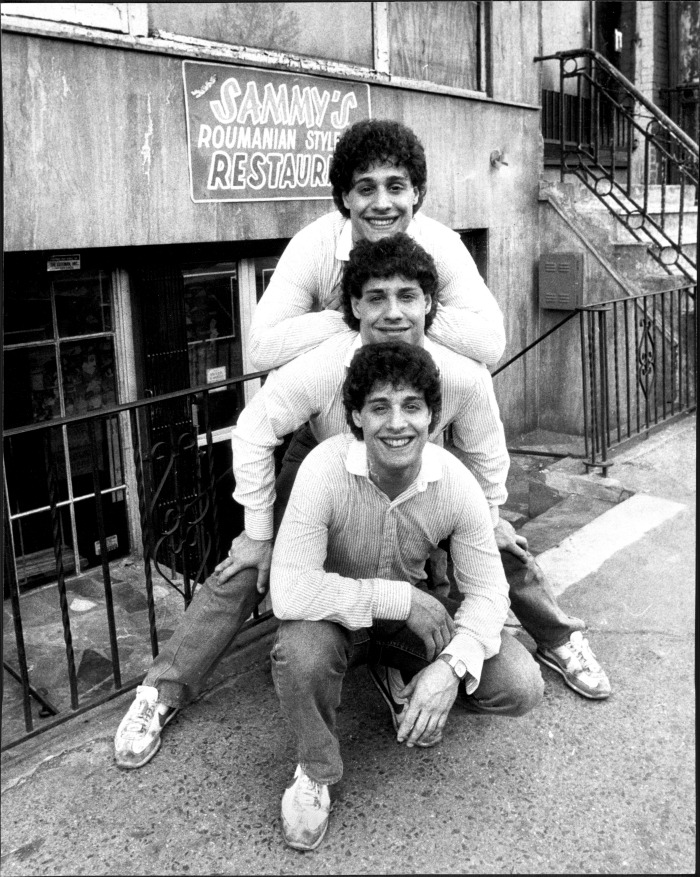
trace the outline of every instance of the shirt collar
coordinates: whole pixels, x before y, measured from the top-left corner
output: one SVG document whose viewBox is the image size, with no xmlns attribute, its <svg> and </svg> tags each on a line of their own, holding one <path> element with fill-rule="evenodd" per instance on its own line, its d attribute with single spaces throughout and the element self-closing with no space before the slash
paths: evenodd
<svg viewBox="0 0 700 877">
<path fill-rule="evenodd" d="M 429 441 L 423 449 L 421 468 L 415 483 L 417 492 L 422 492 L 426 490 L 428 483 L 440 480 L 442 476 L 442 462 L 441 457 L 443 450 Z M 366 444 L 362 441 L 354 438 L 349 446 L 346 461 L 346 468 L 350 474 L 362 477 L 369 478 Z"/>
<path fill-rule="evenodd" d="M 351 250 L 353 246 L 351 220 L 346 218 L 339 235 L 336 247 L 335 258 L 340 261 L 348 261 Z M 414 216 L 409 224 L 406 234 L 408 234 L 420 243 L 420 229 L 415 216 Z"/>
</svg>

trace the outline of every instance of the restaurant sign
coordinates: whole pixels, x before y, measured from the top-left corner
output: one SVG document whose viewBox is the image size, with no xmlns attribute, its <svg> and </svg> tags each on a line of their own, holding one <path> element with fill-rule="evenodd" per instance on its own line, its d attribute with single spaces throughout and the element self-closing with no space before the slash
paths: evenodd
<svg viewBox="0 0 700 877">
<path fill-rule="evenodd" d="M 370 115 L 369 85 L 322 79 L 312 76 L 183 60 L 191 197 L 194 202 L 280 200 L 332 198 L 328 175 L 330 159 L 338 139 L 347 126 Z"/>
</svg>

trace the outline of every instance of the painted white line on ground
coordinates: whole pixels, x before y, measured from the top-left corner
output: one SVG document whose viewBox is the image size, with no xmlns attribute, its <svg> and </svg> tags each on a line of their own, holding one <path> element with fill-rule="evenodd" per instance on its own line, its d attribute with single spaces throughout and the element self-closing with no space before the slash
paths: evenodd
<svg viewBox="0 0 700 877">
<path fill-rule="evenodd" d="M 643 494 L 638 494 L 614 507 L 564 540 L 559 545 L 544 552 L 536 558 L 538 563 L 548 578 L 556 595 L 560 594 L 572 585 L 594 572 L 607 560 L 620 550 L 637 541 L 646 533 L 682 511 L 686 506 L 672 501 Z"/>
</svg>

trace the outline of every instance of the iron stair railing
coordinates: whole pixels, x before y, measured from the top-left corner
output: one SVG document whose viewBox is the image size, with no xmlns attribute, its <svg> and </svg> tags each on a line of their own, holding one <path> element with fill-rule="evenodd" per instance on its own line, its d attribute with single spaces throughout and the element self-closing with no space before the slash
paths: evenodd
<svg viewBox="0 0 700 877">
<path fill-rule="evenodd" d="M 562 182 L 566 173 L 575 175 L 605 206 L 636 240 L 646 244 L 648 253 L 668 274 L 677 276 L 682 281 L 696 283 L 697 260 L 683 244 L 685 212 L 690 204 L 697 205 L 699 150 L 696 142 L 642 93 L 608 61 L 594 50 L 578 49 L 533 58 L 535 62 L 555 61 L 559 63 L 558 105 L 546 104 L 556 117 Z"/>
</svg>

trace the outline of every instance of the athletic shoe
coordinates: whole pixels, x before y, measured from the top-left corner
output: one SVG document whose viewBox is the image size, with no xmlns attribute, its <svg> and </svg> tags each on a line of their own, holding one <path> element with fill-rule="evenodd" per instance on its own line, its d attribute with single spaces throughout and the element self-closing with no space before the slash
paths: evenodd
<svg viewBox="0 0 700 877">
<path fill-rule="evenodd" d="M 380 664 L 376 665 L 368 665 L 370 676 L 389 708 L 394 730 L 398 733 L 403 712 L 408 704 L 408 699 L 400 697 L 396 692 L 405 687 L 400 670 Z M 433 737 L 425 741 L 417 742 L 413 745 L 423 748 L 429 748 L 442 741 L 442 732 L 437 732 Z"/>
<path fill-rule="evenodd" d="M 179 710 L 158 702 L 158 690 L 154 687 L 144 685 L 137 687 L 135 699 L 120 724 L 114 737 L 115 757 L 118 766 L 125 769 L 133 769 L 141 767 L 151 760 L 161 746 L 161 733 L 166 724 L 175 716 Z"/>
<path fill-rule="evenodd" d="M 314 850 L 319 846 L 327 830 L 330 811 L 330 798 L 327 785 L 316 782 L 306 775 L 299 764 L 295 772 L 293 784 L 284 791 L 281 804 L 282 830 L 284 839 L 290 847 L 303 851 Z"/>
<path fill-rule="evenodd" d="M 607 675 L 596 659 L 587 640 L 580 631 L 575 631 L 568 642 L 559 647 L 551 649 L 538 647 L 535 656 L 538 660 L 561 674 L 568 686 L 585 697 L 592 699 L 604 699 L 610 696 L 611 688 Z"/>
</svg>

